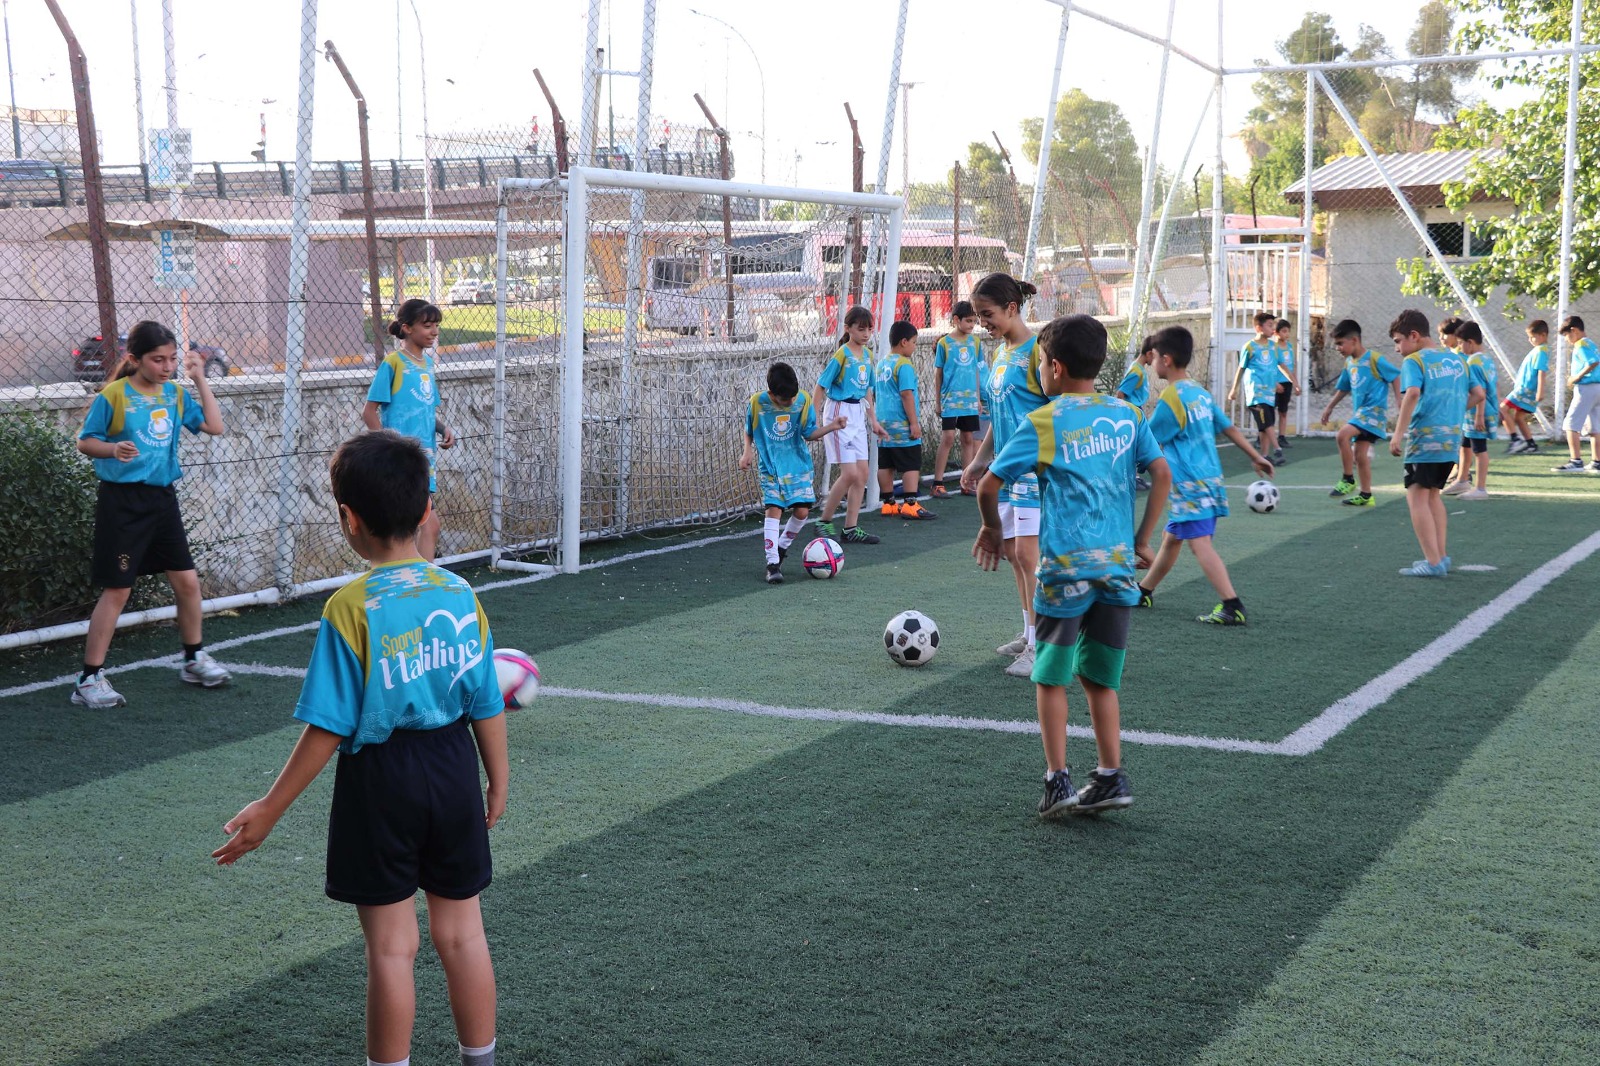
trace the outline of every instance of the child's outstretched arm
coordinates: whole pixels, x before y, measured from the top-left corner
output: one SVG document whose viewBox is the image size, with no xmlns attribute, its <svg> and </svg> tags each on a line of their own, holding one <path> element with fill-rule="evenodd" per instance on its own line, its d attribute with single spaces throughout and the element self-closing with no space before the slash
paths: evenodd
<svg viewBox="0 0 1600 1066">
<path fill-rule="evenodd" d="M 1270 478 L 1274 472 L 1274 467 L 1247 439 L 1237 426 L 1231 425 L 1223 432 L 1224 436 L 1251 459 L 1253 468 L 1264 477 Z"/>
<path fill-rule="evenodd" d="M 848 425 L 848 420 L 845 416 L 840 415 L 830 422 L 821 426 L 806 438 L 809 443 L 819 440 L 828 435 L 843 429 Z M 754 446 L 747 437 L 747 448 Z"/>
<path fill-rule="evenodd" d="M 290 805 L 318 775 L 332 756 L 343 737 L 314 725 L 306 725 L 283 769 L 265 796 L 249 804 L 225 824 L 224 832 L 230 835 L 228 843 L 210 853 L 220 866 L 231 864 L 262 844 Z"/>
<path fill-rule="evenodd" d="M 1154 561 L 1154 554 L 1150 546 L 1168 502 L 1172 481 L 1169 465 L 1164 458 L 1157 458 L 1145 469 L 1151 481 L 1151 488 L 1148 494 L 1145 511 L 1136 535 L 1135 550 L 1137 560 L 1136 569 L 1148 569 Z"/>
<path fill-rule="evenodd" d="M 986 471 L 976 490 L 982 523 L 971 552 L 982 570 L 993 571 L 998 568 L 1002 547 L 1002 529 L 999 508 L 999 493 L 1003 483 L 995 474 Z"/>
<path fill-rule="evenodd" d="M 473 720 L 471 724 L 487 780 L 485 803 L 487 827 L 492 828 L 506 809 L 509 781 L 509 761 L 505 714 L 501 713 L 488 718 Z"/>
</svg>

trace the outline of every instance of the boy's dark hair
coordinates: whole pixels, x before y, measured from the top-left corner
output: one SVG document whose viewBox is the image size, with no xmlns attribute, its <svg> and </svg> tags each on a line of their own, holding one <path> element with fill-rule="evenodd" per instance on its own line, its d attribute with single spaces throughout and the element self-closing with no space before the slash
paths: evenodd
<svg viewBox="0 0 1600 1066">
<path fill-rule="evenodd" d="M 1333 339 L 1338 340 L 1349 338 L 1361 339 L 1361 325 L 1355 319 L 1347 318 L 1338 322 L 1334 327 L 1331 334 Z"/>
<path fill-rule="evenodd" d="M 1192 359 L 1194 342 L 1192 334 L 1187 328 L 1180 326 L 1169 326 L 1160 330 L 1152 336 L 1151 342 L 1158 354 L 1167 356 L 1178 369 L 1187 368 Z"/>
<path fill-rule="evenodd" d="M 1019 281 L 1007 273 L 995 272 L 986 275 L 973 287 L 972 294 L 974 298 L 982 297 L 1002 307 L 1015 303 L 1019 309 L 1033 296 L 1039 291 L 1031 282 Z"/>
<path fill-rule="evenodd" d="M 1407 335 L 1411 333 L 1416 333 L 1423 336 L 1429 336 L 1431 327 L 1426 315 L 1422 311 L 1414 309 L 1406 309 L 1399 313 L 1389 326 L 1388 334 L 1391 338 L 1396 335 Z"/>
<path fill-rule="evenodd" d="M 1275 331 L 1281 331 L 1287 329 L 1292 329 L 1292 323 L 1285 318 L 1278 318 L 1275 325 Z"/>
<path fill-rule="evenodd" d="M 1469 341 L 1480 345 L 1484 343 L 1484 338 L 1480 325 L 1475 322 L 1464 322 L 1455 329 L 1455 336 L 1462 341 Z"/>
<path fill-rule="evenodd" d="M 962 300 L 955 303 L 950 314 L 952 318 L 960 318 L 975 317 L 976 313 L 970 301 L 966 300 Z"/>
<path fill-rule="evenodd" d="M 1563 335 L 1574 329 L 1587 332 L 1583 318 L 1578 315 L 1569 315 L 1563 322 L 1558 332 Z"/>
<path fill-rule="evenodd" d="M 773 363 L 769 368 L 766 379 L 768 392 L 773 398 L 786 397 L 792 399 L 799 393 L 799 382 L 795 370 L 786 362 L 779 361 Z"/>
<path fill-rule="evenodd" d="M 918 333 L 917 327 L 908 321 L 898 320 L 891 324 L 888 337 L 891 348 L 909 339 L 915 339 Z"/>
<path fill-rule="evenodd" d="M 1267 323 L 1275 323 L 1277 318 L 1275 314 L 1263 311 L 1257 313 L 1253 316 L 1253 320 L 1258 329 L 1263 325 Z"/>
<path fill-rule="evenodd" d="M 1451 336 L 1458 336 L 1460 327 L 1465 324 L 1462 318 L 1455 316 L 1450 316 L 1441 321 L 1438 328 L 1440 337 Z"/>
<path fill-rule="evenodd" d="M 1538 335 L 1548 337 L 1549 333 L 1549 326 L 1547 321 L 1542 319 L 1535 319 L 1529 321 L 1526 328 L 1528 332 Z"/>
<path fill-rule="evenodd" d="M 415 534 L 426 512 L 429 498 L 429 460 L 418 441 L 386 428 L 363 433 L 344 442 L 335 450 L 329 469 L 333 495 L 338 503 L 348 507 L 359 517 L 371 535 L 387 542 Z"/>
<path fill-rule="evenodd" d="M 1140 350 L 1141 355 L 1148 353 L 1155 349 L 1155 336 L 1152 334 L 1145 336 L 1142 342 Z"/>
<path fill-rule="evenodd" d="M 1077 380 L 1093 379 L 1098 375 L 1106 359 L 1108 342 L 1106 328 L 1097 318 L 1083 314 L 1073 314 L 1053 319 L 1040 334 L 1038 343 L 1044 347 L 1046 357 L 1061 365 L 1066 377 Z"/>
<path fill-rule="evenodd" d="M 397 338 L 403 338 L 405 334 L 403 327 L 442 322 L 442 311 L 426 299 L 414 298 L 405 301 L 397 310 L 395 320 L 388 326 L 388 333 Z"/>
</svg>

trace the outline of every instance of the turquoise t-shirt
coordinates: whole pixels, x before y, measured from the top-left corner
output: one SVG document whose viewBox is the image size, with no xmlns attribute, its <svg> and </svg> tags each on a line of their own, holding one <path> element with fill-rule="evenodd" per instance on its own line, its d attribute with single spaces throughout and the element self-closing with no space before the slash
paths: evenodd
<svg viewBox="0 0 1600 1066">
<path fill-rule="evenodd" d="M 1280 382 L 1286 382 L 1290 380 L 1289 375 L 1295 371 L 1295 350 L 1292 342 L 1285 342 L 1281 343 L 1274 341 L 1274 346 L 1278 361 L 1280 377 Z"/>
<path fill-rule="evenodd" d="M 913 408 L 920 418 L 920 396 L 916 368 L 906 356 L 892 354 L 877 363 L 874 394 L 877 420 L 889 436 L 881 444 L 890 447 L 903 447 L 919 443 L 911 435 L 912 425 L 905 413 L 902 391 L 912 392 Z"/>
<path fill-rule="evenodd" d="M 1135 543 L 1136 474 L 1162 455 L 1141 411 L 1125 401 L 1101 394 L 1066 394 L 1028 413 L 1009 435 L 1007 443 L 991 465 L 990 472 L 1011 484 L 1031 471 L 1038 476 L 1042 502 L 1035 611 L 1046 616 L 1069 618 L 1081 615 L 1097 602 L 1130 607 L 1138 601 Z"/>
<path fill-rule="evenodd" d="M 1245 402 L 1247 406 L 1266 405 L 1275 405 L 1275 387 L 1284 379 L 1281 373 L 1275 342 L 1247 341 L 1240 351 L 1240 366 L 1245 369 Z"/>
<path fill-rule="evenodd" d="M 404 352 L 396 351 L 388 354 L 378 367 L 366 399 L 380 405 L 381 426 L 418 440 L 428 457 L 430 473 L 430 491 L 436 491 L 435 476 L 437 409 L 440 400 L 435 364 L 432 356 L 425 352 L 420 364 Z"/>
<path fill-rule="evenodd" d="M 1468 389 L 1474 386 L 1483 387 L 1485 394 L 1483 405 L 1485 429 L 1477 429 L 1477 409 L 1469 407 L 1466 411 L 1462 427 L 1462 435 L 1468 438 L 1494 440 L 1498 423 L 1498 370 L 1492 357 L 1485 357 L 1482 352 L 1467 356 Z"/>
<path fill-rule="evenodd" d="M 871 386 L 872 376 L 870 350 L 864 349 L 858 352 L 846 344 L 839 347 L 829 358 L 819 376 L 819 383 L 829 398 L 836 401 L 859 400 L 866 396 Z"/>
<path fill-rule="evenodd" d="M 980 414 L 980 383 L 988 369 L 981 344 L 975 335 L 970 335 L 964 340 L 959 341 L 948 335 L 939 339 L 935 347 L 934 367 L 943 371 L 940 401 L 941 414 L 944 418 Z"/>
<path fill-rule="evenodd" d="M 1024 418 L 1050 401 L 1043 388 L 1039 374 L 1039 355 L 1035 337 L 1030 337 L 1014 347 L 1003 343 L 996 349 L 989 371 L 987 386 L 994 454 L 998 456 L 1004 450 L 1012 434 Z M 1020 474 L 1016 480 L 1007 479 L 1008 500 L 1015 507 L 1038 508 L 1040 496 L 1037 478 L 1031 472 Z"/>
<path fill-rule="evenodd" d="M 1460 355 L 1446 348 L 1427 348 L 1405 357 L 1402 364 L 1400 382 L 1402 394 L 1412 388 L 1421 388 L 1421 396 L 1409 423 L 1404 460 L 1409 463 L 1456 462 L 1467 401 L 1468 386 L 1466 366 Z"/>
<path fill-rule="evenodd" d="M 377 566 L 334 593 L 328 600 L 293 717 L 343 737 L 339 750 L 352 754 L 365 745 L 385 742 L 396 729 L 427 730 L 449 725 L 466 716 L 479 721 L 504 712 L 493 662 L 493 643 L 488 622 L 467 580 L 418 558 Z"/>
<path fill-rule="evenodd" d="M 1149 397 L 1149 368 L 1141 362 L 1135 361 L 1130 366 L 1115 391 L 1122 393 L 1125 400 L 1136 407 L 1143 408 Z"/>
<path fill-rule="evenodd" d="M 1346 392 L 1351 396 L 1352 412 L 1349 423 L 1367 431 L 1382 439 L 1387 439 L 1387 404 L 1390 391 L 1389 384 L 1399 376 L 1399 369 L 1378 354 L 1369 349 L 1359 357 L 1348 360 L 1336 383 L 1336 391 Z"/>
<path fill-rule="evenodd" d="M 1546 345 L 1539 345 L 1529 350 L 1519 367 L 1514 388 L 1507 399 L 1530 410 L 1535 406 L 1540 374 L 1549 370 L 1548 349 Z"/>
<path fill-rule="evenodd" d="M 183 476 L 178 457 L 180 426 L 198 435 L 205 420 L 202 408 L 178 383 L 165 381 L 155 395 L 146 395 L 131 385 L 131 378 L 120 378 L 106 385 L 92 402 L 78 439 L 95 439 L 112 443 L 131 441 L 138 447 L 138 455 L 125 463 L 115 458 L 91 460 L 97 476 L 101 481 L 169 486 Z"/>
<path fill-rule="evenodd" d="M 1571 367 L 1574 374 L 1583 369 L 1582 376 L 1578 378 L 1577 385 L 1600 383 L 1600 351 L 1592 339 L 1585 337 L 1573 346 Z"/>
<path fill-rule="evenodd" d="M 1216 436 L 1232 426 L 1232 422 L 1207 390 L 1190 380 L 1185 379 L 1171 383 L 1160 395 L 1150 417 L 1151 433 L 1168 461 L 1173 486 L 1169 497 L 1169 519 L 1176 523 L 1228 516 L 1229 511 Z"/>
<path fill-rule="evenodd" d="M 753 442 L 760 473 L 786 486 L 803 483 L 809 486 L 815 464 L 807 440 L 818 429 L 811 397 L 802 391 L 786 406 L 779 406 L 766 391 L 751 396 L 747 410 L 745 433 Z"/>
</svg>

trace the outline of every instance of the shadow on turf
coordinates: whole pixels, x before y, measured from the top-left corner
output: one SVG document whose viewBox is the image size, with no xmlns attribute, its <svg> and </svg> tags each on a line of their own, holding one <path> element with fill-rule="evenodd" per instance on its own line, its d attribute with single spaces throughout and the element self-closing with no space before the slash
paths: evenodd
<svg viewBox="0 0 1600 1066">
<path fill-rule="evenodd" d="M 1249 1002 L 1522 695 L 1576 647 L 1570 626 L 1555 637 L 1522 614 L 1492 662 L 1453 664 L 1404 692 L 1316 756 L 1299 760 L 1129 746 L 1139 805 L 1118 815 L 1043 825 L 1030 813 L 1040 784 L 1036 738 L 850 727 L 498 879 L 484 903 L 501 986 L 500 1060 L 509 1063 L 1017 1063 L 1056 1055 L 1077 1062 L 1113 1046 L 1122 1062 L 1181 1063 L 1228 1028 L 1234 1012 Z M 360 1053 L 360 944 L 349 942 L 268 982 L 217 991 L 214 1002 L 95 1049 L 74 1062 L 181 1065 L 215 1061 L 322 1063 Z M 422 966 L 417 1061 L 449 1061 L 453 1048 L 436 962 Z M 1588 589 L 1571 581 L 1553 587 L 1536 602 L 1547 618 L 1587 608 Z M 1087 744 L 1073 741 L 1072 756 L 1087 759 Z"/>
</svg>

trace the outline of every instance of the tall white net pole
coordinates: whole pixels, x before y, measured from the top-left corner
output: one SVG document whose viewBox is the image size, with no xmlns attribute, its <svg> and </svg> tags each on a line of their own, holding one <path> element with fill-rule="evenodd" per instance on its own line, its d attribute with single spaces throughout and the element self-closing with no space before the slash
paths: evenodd
<svg viewBox="0 0 1600 1066">
<path fill-rule="evenodd" d="M 1037 253 L 1037 244 L 1046 187 L 1048 182 L 1050 157 L 1065 49 L 1067 41 L 1072 6 L 1071 2 L 1062 2 L 1061 24 L 1048 104 L 1042 122 L 1038 169 L 1033 191 L 1025 245 L 1022 272 L 1024 279 L 1032 279 Z M 1093 254 L 1091 250 L 1083 249 L 1085 255 Z"/>
<path fill-rule="evenodd" d="M 1310 397 L 1309 393 L 1310 339 L 1310 289 L 1314 207 L 1312 175 L 1314 167 L 1314 119 L 1316 88 L 1313 76 L 1309 71 L 1306 76 L 1305 95 L 1302 226 L 1302 245 L 1300 253 L 1296 330 L 1296 371 L 1301 390 L 1295 406 L 1298 435 L 1305 435 L 1308 423 Z"/>
<path fill-rule="evenodd" d="M 130 0 L 131 30 L 131 45 L 134 68 L 134 105 L 136 116 L 139 160 L 142 166 L 147 164 L 147 138 L 145 122 L 142 86 L 142 64 L 139 47 L 137 0 Z"/>
<path fill-rule="evenodd" d="M 1561 231 L 1557 311 L 1557 329 L 1570 312 L 1572 245 L 1573 241 L 1575 178 L 1580 80 L 1580 54 L 1577 50 L 1582 42 L 1583 4 L 1575 1 L 1572 5 L 1571 36 L 1570 43 L 1573 50 L 1569 60 L 1569 77 L 1563 170 Z M 1564 402 L 1570 355 L 1570 347 L 1565 337 L 1558 333 L 1554 377 L 1555 390 L 1553 395 L 1556 417 L 1560 417 Z"/>
<path fill-rule="evenodd" d="M 309 239 L 314 92 L 317 54 L 316 39 L 318 0 L 302 0 L 301 31 L 298 73 L 297 128 L 290 235 L 281 438 L 278 474 L 278 543 L 275 561 L 275 582 L 282 591 L 293 587 L 294 541 L 298 501 L 297 455 L 301 417 L 301 372 L 305 353 L 309 268 Z"/>
<path fill-rule="evenodd" d="M 601 0 L 589 0 L 586 24 L 586 47 L 583 66 L 582 93 L 582 108 L 580 113 L 578 154 L 575 166 L 592 166 L 596 134 L 599 75 L 598 36 Z"/>
<path fill-rule="evenodd" d="M 630 196 L 630 224 L 626 241 L 626 277 L 624 283 L 625 318 L 620 368 L 621 392 L 618 524 L 626 528 L 628 519 L 634 411 L 634 393 L 632 388 L 633 358 L 637 346 L 641 293 L 640 277 L 643 252 L 643 229 L 646 210 L 646 192 L 635 189 Z M 636 172 L 646 170 L 653 76 L 653 54 L 656 30 L 656 0 L 645 0 L 644 5 L 635 130 L 633 168 Z M 732 250 L 727 248 L 724 253 L 731 260 Z M 726 283 L 732 286 L 731 273 Z"/>
<path fill-rule="evenodd" d="M 1157 94 L 1154 120 L 1151 127 L 1151 139 L 1146 152 L 1141 194 L 1141 204 L 1136 242 L 1132 283 L 1132 305 L 1129 311 L 1129 357 L 1135 356 L 1150 302 L 1150 290 L 1153 284 L 1154 272 L 1150 254 L 1147 250 L 1147 236 L 1154 203 L 1154 193 L 1160 131 L 1165 101 L 1165 89 L 1170 61 L 1176 0 L 1169 0 L 1168 16 L 1158 71 Z"/>
<path fill-rule="evenodd" d="M 562 573 L 578 573 L 582 515 L 582 474 L 584 315 L 588 220 L 588 185 L 583 167 L 570 168 L 567 190 L 563 259 L 564 272 L 563 351 L 560 415 L 561 511 L 559 537 L 559 565 Z"/>
<path fill-rule="evenodd" d="M 497 287 L 492 420 L 492 463 L 490 517 L 490 567 L 498 567 L 503 540 L 503 518 L 505 489 L 506 427 L 507 287 L 508 230 L 509 218 L 506 190 L 501 187 L 496 216 L 496 283 Z"/>
<path fill-rule="evenodd" d="M 1226 309 L 1228 297 L 1226 249 L 1224 229 L 1223 155 L 1226 138 L 1224 113 L 1225 93 L 1224 76 L 1220 73 L 1225 61 L 1224 34 L 1224 0 L 1217 0 L 1217 74 L 1214 87 L 1215 123 L 1215 146 L 1212 201 L 1212 231 L 1211 236 L 1213 255 L 1211 289 L 1212 314 L 1211 318 L 1212 352 L 1210 379 L 1212 394 L 1220 395 L 1224 385 Z"/>
<path fill-rule="evenodd" d="M 164 65 L 166 109 L 166 124 L 169 131 L 178 129 L 179 122 L 172 0 L 162 0 L 162 14 L 164 45 Z M 171 312 L 180 363 L 188 349 L 188 341 L 182 292 L 174 288 L 171 298 Z M 169 215 L 175 221 L 182 216 L 182 191 L 175 186 L 169 193 Z M 109 338 L 107 344 L 108 350 L 112 342 Z"/>
<path fill-rule="evenodd" d="M 875 192 L 886 193 L 895 122 L 895 112 L 899 91 L 900 72 L 908 14 L 909 0 L 899 0 L 896 35 L 886 96 L 885 112 Z M 875 216 L 870 250 L 863 280 L 863 296 L 870 307 L 872 292 L 884 285 L 880 272 L 883 265 L 885 234 L 884 221 L 881 216 Z M 895 312 L 893 305 L 886 302 L 880 309 L 879 318 L 892 319 Z"/>
</svg>

